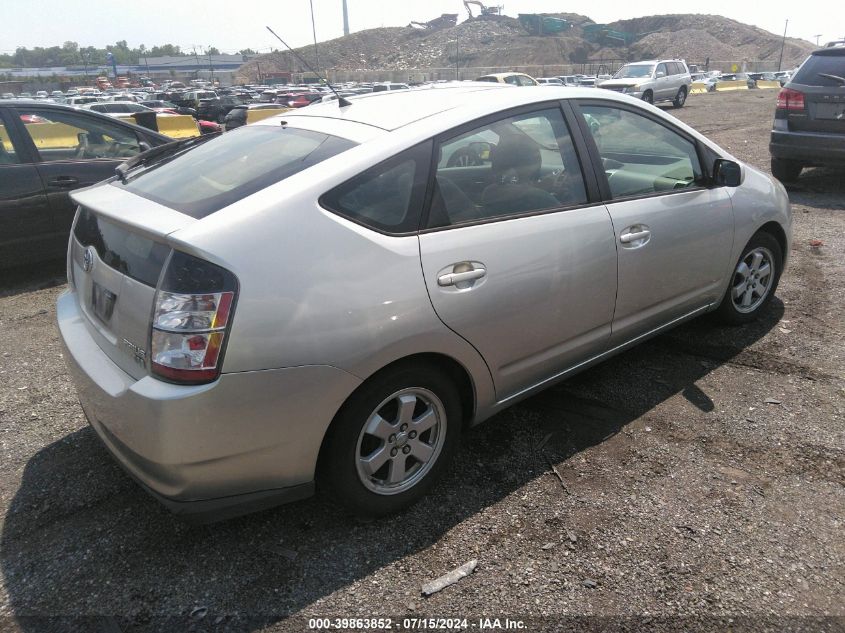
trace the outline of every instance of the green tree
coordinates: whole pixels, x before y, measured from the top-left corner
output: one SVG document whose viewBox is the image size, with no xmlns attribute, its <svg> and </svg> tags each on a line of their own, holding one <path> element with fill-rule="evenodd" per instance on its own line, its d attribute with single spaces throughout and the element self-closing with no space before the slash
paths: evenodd
<svg viewBox="0 0 845 633">
<path fill-rule="evenodd" d="M 167 56 L 182 56 L 186 54 L 182 52 L 178 45 L 165 44 L 160 46 L 154 46 L 149 50 L 149 55 L 154 57 Z"/>
</svg>

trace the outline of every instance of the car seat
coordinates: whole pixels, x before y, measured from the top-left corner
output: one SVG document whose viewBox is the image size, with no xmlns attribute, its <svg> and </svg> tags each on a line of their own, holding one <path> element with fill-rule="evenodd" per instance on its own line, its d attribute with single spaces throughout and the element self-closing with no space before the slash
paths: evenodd
<svg viewBox="0 0 845 633">
<path fill-rule="evenodd" d="M 534 185 L 539 178 L 542 162 L 538 144 L 526 136 L 516 134 L 503 137 L 500 142 L 492 151 L 492 172 L 494 181 L 483 190 L 482 201 L 485 216 L 503 215 L 556 207 L 560 206 L 560 202 L 552 194 Z"/>
</svg>

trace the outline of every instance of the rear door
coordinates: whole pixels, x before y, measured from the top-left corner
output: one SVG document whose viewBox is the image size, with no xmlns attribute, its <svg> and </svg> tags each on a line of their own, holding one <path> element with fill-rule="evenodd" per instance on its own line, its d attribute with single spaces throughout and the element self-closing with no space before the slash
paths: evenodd
<svg viewBox="0 0 845 633">
<path fill-rule="evenodd" d="M 598 192 L 588 186 L 574 144 L 582 141 L 571 134 L 557 103 L 504 113 L 464 127 L 438 138 L 438 164 L 426 228 L 419 237 L 423 271 L 431 301 L 441 321 L 480 351 L 492 373 L 500 402 L 551 378 L 606 349 L 616 294 L 616 253 L 613 230 L 606 208 L 596 200 Z M 451 156 L 484 140 L 493 145 L 482 165 L 448 167 Z M 477 179 L 484 176 L 487 185 L 479 189 Z"/>
<path fill-rule="evenodd" d="M 68 196 L 69 191 L 88 186 L 113 176 L 115 167 L 142 151 L 140 138 L 134 130 L 108 118 L 82 112 L 62 109 L 42 108 L 34 106 L 17 106 L 17 112 L 25 123 L 23 127 L 31 149 L 38 158 L 37 168 L 44 186 L 53 216 L 54 229 L 68 234 L 75 212 L 75 206 Z"/>
<path fill-rule="evenodd" d="M 619 264 L 618 291 L 610 346 L 622 344 L 674 320 L 704 309 L 719 299 L 724 289 L 721 285 L 729 270 L 734 230 L 733 208 L 726 188 L 709 186 L 705 181 L 695 140 L 662 119 L 639 108 L 609 101 L 591 100 L 579 103 L 585 129 L 589 130 L 588 144 L 594 146 L 604 171 L 601 183 L 614 228 Z"/>
<path fill-rule="evenodd" d="M 11 266 L 52 256 L 59 257 L 66 248 L 66 236 L 57 235 L 42 181 L 15 117 L 14 111 L 0 107 L 0 266 Z"/>
</svg>

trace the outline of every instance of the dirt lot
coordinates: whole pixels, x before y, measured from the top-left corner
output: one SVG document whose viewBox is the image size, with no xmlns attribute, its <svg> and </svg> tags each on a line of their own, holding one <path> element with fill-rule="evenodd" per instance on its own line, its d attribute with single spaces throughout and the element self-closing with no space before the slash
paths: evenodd
<svg viewBox="0 0 845 633">
<path fill-rule="evenodd" d="M 472 629 L 480 616 L 520 619 L 527 631 L 560 628 L 602 629 L 845 630 L 845 450 L 842 307 L 845 284 L 845 180 L 840 173 L 814 169 L 791 190 L 796 234 L 788 268 L 767 318 L 749 328 L 724 328 L 701 319 L 649 342 L 497 416 L 466 436 L 456 464 L 427 500 L 397 517 L 369 524 L 350 519 L 321 497 L 217 525 L 191 528 L 172 517 L 118 468 L 86 424 L 62 361 L 53 308 L 62 287 L 62 264 L 45 266 L 32 273 L 4 274 L 0 292 L 0 555 L 0 631 L 308 631 L 308 617 L 392 617 L 395 629 L 406 616 L 466 617 Z M 768 168 L 767 144 L 776 91 L 697 95 L 677 115 L 753 165 Z M 471 559 L 479 560 L 474 574 L 428 599 L 420 597 L 420 585 Z"/>
</svg>

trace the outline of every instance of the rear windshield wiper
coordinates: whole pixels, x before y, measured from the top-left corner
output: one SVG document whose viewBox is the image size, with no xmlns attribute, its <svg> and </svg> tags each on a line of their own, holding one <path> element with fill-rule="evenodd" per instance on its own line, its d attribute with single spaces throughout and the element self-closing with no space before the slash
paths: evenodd
<svg viewBox="0 0 845 633">
<path fill-rule="evenodd" d="M 825 73 L 817 73 L 818 76 L 830 79 L 841 82 L 843 84 L 845 84 L 845 77 L 843 77 L 831 74 Z"/>
<path fill-rule="evenodd" d="M 137 168 L 150 165 L 162 159 L 175 153 L 202 143 L 220 134 L 205 134 L 198 136 L 184 139 L 164 144 L 141 153 L 119 165 L 115 168 L 115 172 L 121 182 L 125 184 L 129 172 Z"/>
</svg>

